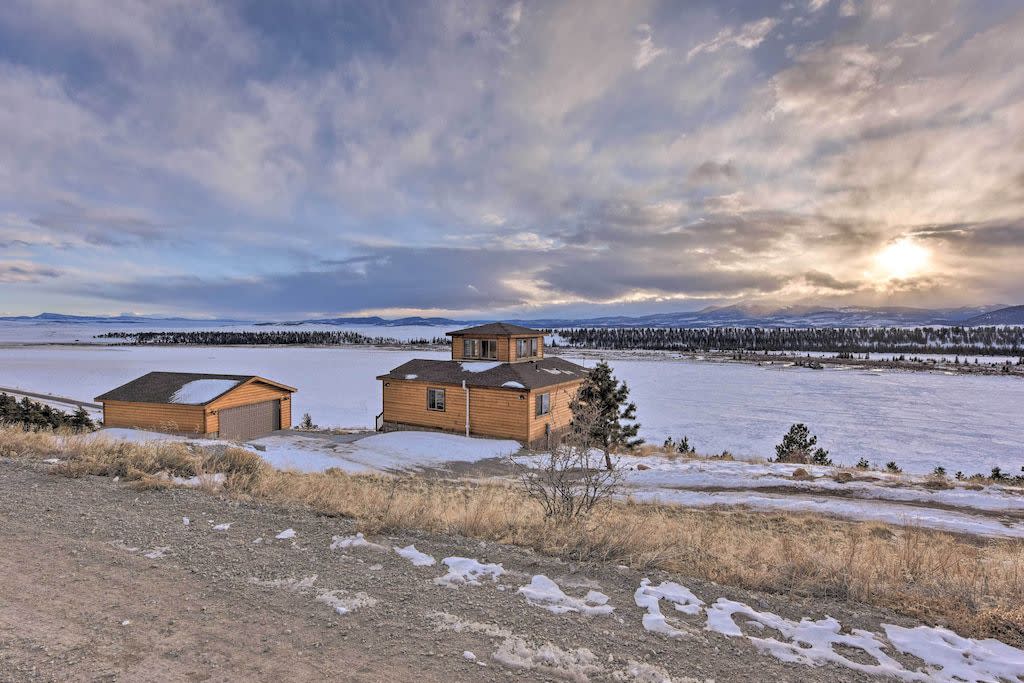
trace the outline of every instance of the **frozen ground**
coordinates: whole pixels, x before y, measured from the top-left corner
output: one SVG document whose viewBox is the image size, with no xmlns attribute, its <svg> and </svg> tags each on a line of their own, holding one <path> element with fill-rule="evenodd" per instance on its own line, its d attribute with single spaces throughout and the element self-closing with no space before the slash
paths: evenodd
<svg viewBox="0 0 1024 683">
<path fill-rule="evenodd" d="M 64 479 L 14 461 L 0 461 L 0 478 L 10 495 L 0 497 L 0 543 L 10 551 L 0 554 L 0 632 L 3 669 L 21 680 L 69 678 L 91 680 L 109 677 L 112 652 L 117 653 L 116 669 L 129 679 L 186 679 L 215 665 L 230 680 L 327 680 L 351 673 L 354 680 L 490 681 L 524 680 L 617 681 L 785 681 L 866 683 L 873 680 L 987 682 L 1024 680 L 1024 651 L 998 640 L 967 637 L 859 603 L 748 591 L 663 572 L 650 575 L 606 562 L 569 563 L 502 544 L 442 534 L 375 536 L 345 545 L 336 542 L 354 531 L 352 520 L 320 516 L 308 510 L 258 506 L 191 491 L 172 496 L 133 490 L 104 478 Z M 403 552 L 415 541 L 421 555 L 445 559 L 437 564 L 412 563 Z M 186 526 L 178 521 L 187 515 L 197 522 Z"/>
<path fill-rule="evenodd" d="M 929 373 L 764 367 L 754 365 L 677 360 L 613 360 L 616 375 L 629 382 L 644 437 L 659 444 L 666 436 L 687 436 L 702 454 L 728 450 L 738 456 L 769 457 L 791 423 L 806 422 L 838 463 L 854 464 L 861 456 L 880 466 L 893 459 L 908 472 L 927 473 L 940 464 L 949 471 L 988 472 L 994 465 L 1015 473 L 1024 463 L 1024 423 L 1019 418 L 1019 406 L 1024 405 L 1024 383 L 1018 378 L 937 375 Z M 0 347 L 0 385 L 88 399 L 152 370 L 260 374 L 299 388 L 292 407 L 296 421 L 307 411 L 319 425 L 369 428 L 380 409 L 381 387 L 375 376 L 416 357 L 447 358 L 447 353 L 338 348 L 102 347 Z"/>
<path fill-rule="evenodd" d="M 1024 538 L 1024 489 L 1012 486 L 982 485 L 947 480 L 946 488 L 937 488 L 925 477 L 869 471 L 856 473 L 853 480 L 843 483 L 835 479 L 838 469 L 826 467 L 802 466 L 808 478 L 793 478 L 797 465 L 677 458 L 653 455 L 644 457 L 621 457 L 617 463 L 621 474 L 621 494 L 640 502 L 672 504 L 689 507 L 742 506 L 758 510 L 788 512 L 808 512 L 855 520 L 879 522 L 985 536 Z M 518 461 L 527 465 L 542 464 L 546 455 L 517 456 Z"/>
</svg>

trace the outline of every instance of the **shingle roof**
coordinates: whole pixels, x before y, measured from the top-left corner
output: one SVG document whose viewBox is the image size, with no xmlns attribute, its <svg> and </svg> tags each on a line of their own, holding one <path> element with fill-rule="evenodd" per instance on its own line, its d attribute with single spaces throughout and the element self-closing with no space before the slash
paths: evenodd
<svg viewBox="0 0 1024 683">
<path fill-rule="evenodd" d="M 512 388 L 536 389 L 585 378 L 588 372 L 587 368 L 557 357 L 550 357 L 535 361 L 512 363 L 475 362 L 465 361 L 415 359 L 393 369 L 377 379 L 413 380 L 441 384 L 461 384 L 464 380 L 469 387 Z M 475 366 L 484 369 L 479 371 L 466 370 Z"/>
<path fill-rule="evenodd" d="M 151 372 L 143 376 L 96 397 L 96 401 L 120 401 L 146 403 L 184 403 L 175 399 L 175 394 L 181 391 L 188 383 L 204 380 L 223 380 L 228 381 L 221 386 L 222 390 L 206 400 L 196 401 L 189 401 L 188 405 L 206 405 L 241 384 L 252 379 L 259 379 L 266 382 L 270 381 L 254 375 L 242 375 L 164 372 Z M 292 389 L 271 381 L 270 383 L 283 388 Z"/>
<path fill-rule="evenodd" d="M 538 335 L 542 334 L 540 331 L 514 324 L 502 322 L 494 322 L 445 333 L 449 336 L 468 334 L 493 335 L 501 336 L 508 335 Z"/>
</svg>

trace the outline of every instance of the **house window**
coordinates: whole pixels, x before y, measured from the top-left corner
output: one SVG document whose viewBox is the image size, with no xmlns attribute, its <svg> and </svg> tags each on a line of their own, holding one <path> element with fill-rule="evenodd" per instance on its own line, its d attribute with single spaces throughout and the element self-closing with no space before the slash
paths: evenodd
<svg viewBox="0 0 1024 683">
<path fill-rule="evenodd" d="M 497 359 L 497 340 L 490 340 L 463 339 L 463 358 L 484 358 Z"/>
<path fill-rule="evenodd" d="M 550 393 L 544 393 L 536 395 L 536 416 L 542 416 L 548 414 L 550 411 Z"/>
<path fill-rule="evenodd" d="M 427 393 L 427 406 L 428 410 L 439 411 L 445 411 L 445 389 L 440 389 L 428 388 Z"/>
<path fill-rule="evenodd" d="M 537 338 L 530 338 L 526 339 L 521 339 L 517 340 L 517 357 L 521 358 L 537 356 L 539 346 Z"/>
</svg>

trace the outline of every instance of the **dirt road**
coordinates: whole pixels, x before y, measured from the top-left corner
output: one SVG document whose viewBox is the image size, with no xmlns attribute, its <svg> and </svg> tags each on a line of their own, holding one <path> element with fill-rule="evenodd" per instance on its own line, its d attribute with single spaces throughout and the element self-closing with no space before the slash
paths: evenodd
<svg viewBox="0 0 1024 683">
<path fill-rule="evenodd" d="M 357 547 L 331 549 L 333 539 L 355 533 L 349 520 L 244 504 L 192 490 L 137 492 L 107 478 L 68 479 L 48 474 L 46 466 L 0 459 L 0 681 L 271 681 L 342 680 L 346 681 L 607 680 L 828 681 L 873 680 L 848 668 L 786 664 L 757 650 L 748 640 L 704 631 L 701 617 L 671 613 L 672 623 L 687 634 L 680 640 L 645 631 L 632 596 L 643 575 L 627 568 L 597 563 L 574 565 L 514 548 L 437 535 L 369 538 L 390 548 Z M 651 580 L 679 580 L 708 602 L 724 596 L 791 618 L 832 615 L 851 627 L 877 629 L 880 621 L 902 623 L 892 615 L 843 603 L 782 599 L 654 573 Z M 531 604 L 515 591 L 540 573 L 554 579 L 565 592 L 579 597 L 592 588 L 607 594 L 615 610 L 611 615 L 556 614 Z M 462 556 L 505 567 L 499 581 L 445 588 L 434 581 L 446 572 L 441 565 L 417 567 L 391 550 L 411 544 L 435 557 Z M 274 538 L 286 528 L 296 531 L 293 538 Z M 213 526 L 231 523 L 223 532 Z"/>
</svg>

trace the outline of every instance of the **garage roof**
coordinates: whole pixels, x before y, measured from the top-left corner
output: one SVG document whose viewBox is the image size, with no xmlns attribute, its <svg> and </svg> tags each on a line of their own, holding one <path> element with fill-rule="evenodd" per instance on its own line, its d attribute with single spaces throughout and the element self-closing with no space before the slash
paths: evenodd
<svg viewBox="0 0 1024 683">
<path fill-rule="evenodd" d="M 206 405 L 241 385 L 250 381 L 259 381 L 294 393 L 294 388 L 254 375 L 240 375 L 197 373 L 163 372 L 151 372 L 145 375 L 101 395 L 96 397 L 96 401 L 117 401 L 147 403 L 195 405 Z"/>
</svg>

